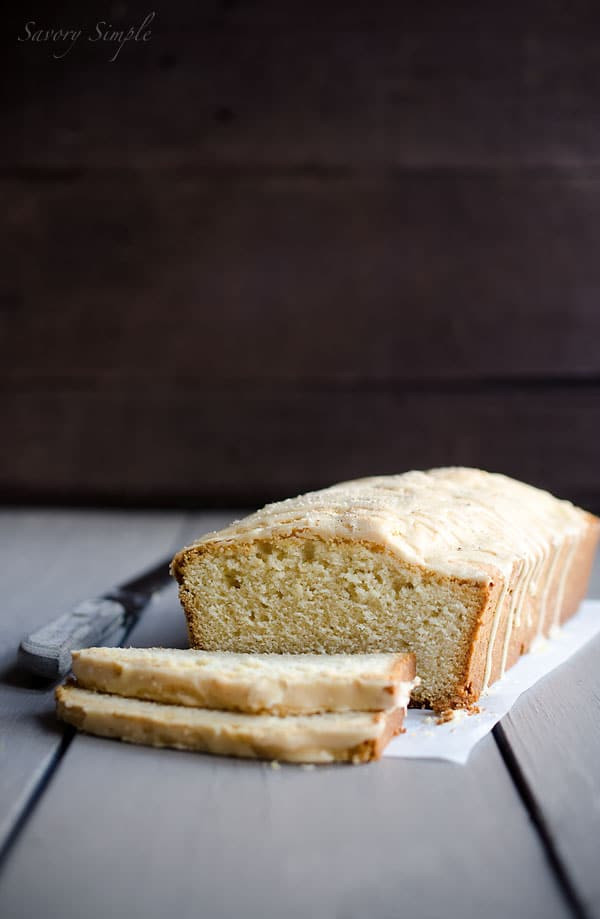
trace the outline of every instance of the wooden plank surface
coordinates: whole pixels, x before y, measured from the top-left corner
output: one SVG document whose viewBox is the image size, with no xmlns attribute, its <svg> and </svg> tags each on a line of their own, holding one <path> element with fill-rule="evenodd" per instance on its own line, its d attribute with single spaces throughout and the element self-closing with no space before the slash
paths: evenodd
<svg viewBox="0 0 600 919">
<path fill-rule="evenodd" d="M 518 763 L 527 787 L 539 811 L 559 857 L 571 878 L 587 917 L 600 918 L 600 878 L 599 874 L 600 826 L 600 638 L 596 638 L 573 658 L 548 676 L 511 710 L 502 723 L 506 739 Z"/>
<path fill-rule="evenodd" d="M 354 477 L 442 465 L 464 464 L 499 470 L 595 509 L 600 509 L 600 489 L 597 472 L 600 467 L 600 386 L 496 387 L 465 392 L 463 388 L 392 390 L 388 388 L 244 386 L 218 389 L 183 385 L 165 388 L 149 379 L 146 386 L 86 388 L 0 393 L 0 408 L 13 445 L 0 444 L 0 489 L 28 497 L 77 494 L 87 499 L 120 497 L 127 501 L 200 503 L 207 498 L 218 505 L 232 495 L 241 503 L 256 504 Z M 18 468 L 12 460 L 15 444 L 20 456 Z M 44 462 L 39 462 L 42 443 Z"/>
<path fill-rule="evenodd" d="M 25 919 L 37 915 L 68 919 L 84 913 L 90 919 L 119 916 L 163 919 L 171 914 L 180 917 L 275 919 L 390 917 L 408 913 L 416 919 L 486 915 L 498 919 L 514 914 L 525 919 L 569 916 L 537 838 L 490 736 L 485 740 L 465 768 L 442 763 L 389 760 L 363 768 L 324 767 L 310 771 L 288 766 L 275 771 L 267 764 L 131 747 L 88 737 L 77 737 L 4 867 L 0 885 L 0 910 L 7 919 Z"/>
<path fill-rule="evenodd" d="M 483 915 L 505 919 L 506 915 L 564 917 L 570 916 L 540 842 L 491 736 L 483 742 L 465 767 L 442 763 L 389 760 L 366 767 L 304 769 L 194 755 L 132 747 L 76 735 L 41 800 L 7 856 L 0 882 L 0 913 L 10 919 L 40 915 L 64 919 L 84 913 L 91 919 L 112 915 L 164 919 L 164 915 L 222 917 L 342 917 L 391 917 L 405 911 L 416 917 Z M 185 645 L 185 624 L 173 590 L 147 611 L 131 638 L 138 645 Z M 205 528 L 202 516 L 189 526 L 189 532 Z"/>
<path fill-rule="evenodd" d="M 4 844 L 57 752 L 63 733 L 55 721 L 52 690 L 45 682 L 24 674 L 17 665 L 17 651 L 20 640 L 30 631 L 70 608 L 76 603 L 105 590 L 152 564 L 179 546 L 186 532 L 183 513 L 140 513 L 56 511 L 1 511 L 0 516 L 0 593 L 2 597 L 2 614 L 0 618 L 0 850 Z M 223 519 L 208 515 L 207 523 Z"/>
</svg>

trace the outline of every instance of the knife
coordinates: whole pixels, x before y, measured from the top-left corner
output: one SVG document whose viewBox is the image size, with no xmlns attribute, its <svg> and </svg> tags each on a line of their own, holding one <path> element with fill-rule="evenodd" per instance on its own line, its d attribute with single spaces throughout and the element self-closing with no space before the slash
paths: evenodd
<svg viewBox="0 0 600 919">
<path fill-rule="evenodd" d="M 83 601 L 72 609 L 29 635 L 20 643 L 20 661 L 30 671 L 49 680 L 56 680 L 68 673 L 71 667 L 71 650 L 101 645 L 116 646 L 124 641 L 145 608 L 166 586 L 173 583 L 169 570 L 170 559 L 165 559 L 141 575 L 122 584 L 98 597 Z"/>
</svg>

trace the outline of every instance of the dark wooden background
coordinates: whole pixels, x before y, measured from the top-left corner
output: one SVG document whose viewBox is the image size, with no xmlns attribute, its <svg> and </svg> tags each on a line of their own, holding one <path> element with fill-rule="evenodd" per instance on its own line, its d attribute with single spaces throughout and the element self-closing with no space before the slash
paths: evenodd
<svg viewBox="0 0 600 919">
<path fill-rule="evenodd" d="M 515 475 L 600 510 L 600 9 L 595 2 L 346 2 L 239 2 L 116 5 L 48 4 L 11 15 L 9 48 L 3 60 L 0 184 L 0 498 L 6 500 L 171 504 L 254 504 L 347 477 L 451 463 L 473 464 Z M 63 61 L 53 61 L 51 45 L 16 42 L 28 19 L 45 26 L 91 27 L 100 18 L 121 27 L 140 22 L 153 7 L 157 11 L 151 42 L 124 47 L 115 63 L 107 61 L 113 48 L 81 41 Z"/>
</svg>

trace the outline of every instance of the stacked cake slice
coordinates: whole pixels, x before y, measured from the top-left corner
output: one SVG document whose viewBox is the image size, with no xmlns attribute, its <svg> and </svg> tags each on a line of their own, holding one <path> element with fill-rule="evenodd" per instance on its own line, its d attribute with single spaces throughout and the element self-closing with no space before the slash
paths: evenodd
<svg viewBox="0 0 600 919">
<path fill-rule="evenodd" d="M 415 662 L 413 654 L 366 654 L 346 655 L 214 653 L 194 650 L 93 648 L 73 653 L 73 673 L 78 681 L 59 687 L 56 694 L 59 717 L 82 730 L 131 742 L 237 756 L 308 763 L 365 762 L 379 757 L 391 737 L 400 732 L 415 679 Z"/>
</svg>

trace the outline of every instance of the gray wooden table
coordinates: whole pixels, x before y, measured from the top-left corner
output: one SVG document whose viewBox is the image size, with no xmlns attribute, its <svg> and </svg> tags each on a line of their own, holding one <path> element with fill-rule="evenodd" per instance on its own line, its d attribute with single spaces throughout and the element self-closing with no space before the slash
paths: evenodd
<svg viewBox="0 0 600 919">
<path fill-rule="evenodd" d="M 549 917 L 600 917 L 600 641 L 595 641 L 526 694 L 497 730 L 477 747 L 467 765 L 387 759 L 369 766 L 305 769 L 137 747 L 71 733 L 54 721 L 52 692 L 16 667 L 16 646 L 25 633 L 76 602 L 150 566 L 194 535 L 226 523 L 235 513 L 185 514 L 179 512 L 3 511 L 0 515 L 0 846 L 0 916 L 4 919 L 23 917 L 145 917 L 207 917 L 350 919 L 354 917 Z M 185 646 L 185 629 L 174 587 L 146 612 L 130 640 L 139 645 Z M 600 571 L 597 567 L 590 594 L 600 597 Z"/>
</svg>

